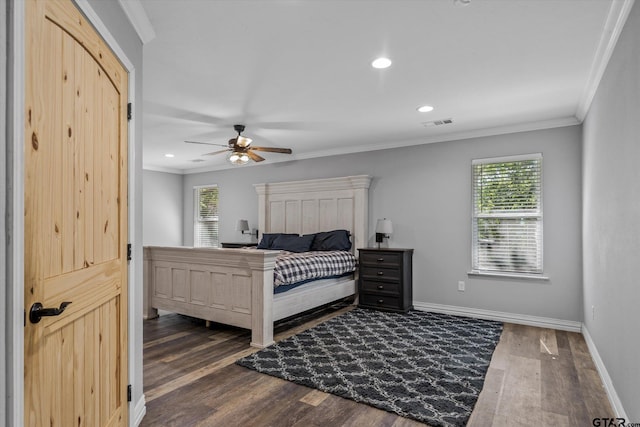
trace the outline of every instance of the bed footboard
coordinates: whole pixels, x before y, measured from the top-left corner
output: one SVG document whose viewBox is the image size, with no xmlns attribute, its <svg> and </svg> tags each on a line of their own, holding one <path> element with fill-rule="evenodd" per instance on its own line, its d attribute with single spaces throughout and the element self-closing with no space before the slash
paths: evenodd
<svg viewBox="0 0 640 427">
<path fill-rule="evenodd" d="M 273 343 L 273 270 L 278 252 L 244 249 L 195 248 L 183 247 L 144 247 L 144 303 L 143 312 L 145 318 L 157 317 L 157 308 L 202 319 L 249 329 L 252 331 L 251 346 L 264 347 Z"/>
</svg>

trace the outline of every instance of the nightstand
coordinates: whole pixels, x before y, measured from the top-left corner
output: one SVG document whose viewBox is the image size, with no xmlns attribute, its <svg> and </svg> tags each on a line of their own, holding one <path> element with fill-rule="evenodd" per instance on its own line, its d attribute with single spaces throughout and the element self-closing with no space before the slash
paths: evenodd
<svg viewBox="0 0 640 427">
<path fill-rule="evenodd" d="M 246 242 L 222 242 L 221 245 L 222 248 L 235 248 L 252 247 L 256 247 L 258 243 Z"/>
<path fill-rule="evenodd" d="M 360 248 L 359 253 L 359 278 L 358 282 L 359 302 L 360 307 L 400 312 L 406 312 L 412 309 L 412 259 L 413 249 L 391 248 Z"/>
</svg>

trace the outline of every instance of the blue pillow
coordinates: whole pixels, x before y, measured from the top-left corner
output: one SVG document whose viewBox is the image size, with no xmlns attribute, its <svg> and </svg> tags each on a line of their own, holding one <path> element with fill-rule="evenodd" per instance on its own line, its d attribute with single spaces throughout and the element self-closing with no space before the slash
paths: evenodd
<svg viewBox="0 0 640 427">
<path fill-rule="evenodd" d="M 349 231 L 345 230 L 332 230 L 334 231 L 316 233 L 308 236 L 314 236 L 310 251 L 331 251 L 335 250 L 344 251 L 349 251 L 352 246 L 349 236 Z"/>
<path fill-rule="evenodd" d="M 270 249 L 284 250 L 292 252 L 305 252 L 309 250 L 313 241 L 314 235 L 309 235 L 303 236 L 282 234 L 282 235 L 276 237 Z"/>
<path fill-rule="evenodd" d="M 273 243 L 277 237 L 283 235 L 298 236 L 297 234 L 275 233 L 264 233 L 261 240 L 257 246 L 257 249 L 273 249 L 272 247 Z"/>
</svg>

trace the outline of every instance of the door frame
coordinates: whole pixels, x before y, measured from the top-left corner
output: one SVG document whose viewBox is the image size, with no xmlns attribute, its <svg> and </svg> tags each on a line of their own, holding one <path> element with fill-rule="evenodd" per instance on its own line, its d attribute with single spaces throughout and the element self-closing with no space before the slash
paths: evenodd
<svg viewBox="0 0 640 427">
<path fill-rule="evenodd" d="M 22 148 L 24 137 L 24 110 L 25 6 L 23 0 L 7 0 L 9 44 L 7 54 L 7 133 L 9 137 L 7 143 L 7 203 L 8 223 L 6 239 L 9 243 L 6 256 L 7 282 L 5 332 L 10 348 L 4 349 L 6 357 L 3 368 L 6 375 L 6 388 L 2 390 L 6 413 L 4 419 L 0 419 L 0 425 L 24 425 L 24 248 L 24 154 Z M 142 256 L 135 232 L 140 222 L 141 209 L 137 205 L 136 189 L 140 184 L 142 173 L 139 159 L 136 153 L 136 123 L 134 114 L 128 125 L 128 212 L 129 220 L 128 241 L 134 249 L 134 257 L 128 266 L 128 373 L 129 384 L 142 384 L 142 369 L 136 369 L 136 357 L 142 359 L 141 312 L 141 292 L 136 292 L 136 288 L 141 287 Z M 136 105 L 136 71 L 133 64 L 87 0 L 74 0 L 77 6 L 112 50 L 128 72 L 128 101 Z M 128 426 L 138 425 L 146 411 L 143 393 L 137 401 L 130 402 Z"/>
</svg>

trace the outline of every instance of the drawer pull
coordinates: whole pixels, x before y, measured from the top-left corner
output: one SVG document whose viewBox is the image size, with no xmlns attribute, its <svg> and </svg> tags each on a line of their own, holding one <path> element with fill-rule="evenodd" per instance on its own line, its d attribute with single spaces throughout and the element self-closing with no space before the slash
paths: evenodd
<svg viewBox="0 0 640 427">
<path fill-rule="evenodd" d="M 383 276 L 384 274 L 384 272 L 380 271 L 378 271 L 377 274 L 379 276 Z"/>
<path fill-rule="evenodd" d="M 380 262 L 384 262 L 384 258 L 380 257 L 382 258 L 378 258 L 377 261 Z"/>
<path fill-rule="evenodd" d="M 379 299 L 377 302 L 379 303 L 377 304 L 383 304 L 384 302 L 384 300 L 383 299 Z"/>
<path fill-rule="evenodd" d="M 382 285 L 378 285 L 378 289 L 384 289 L 384 286 Z"/>
</svg>

